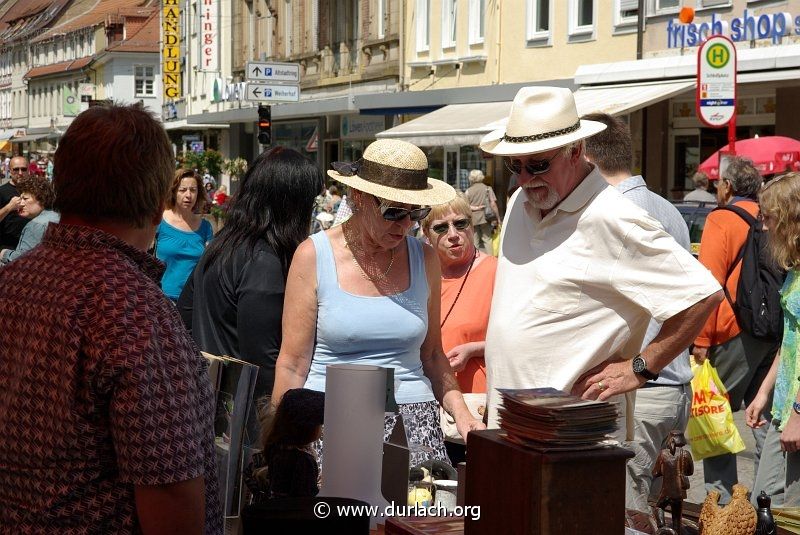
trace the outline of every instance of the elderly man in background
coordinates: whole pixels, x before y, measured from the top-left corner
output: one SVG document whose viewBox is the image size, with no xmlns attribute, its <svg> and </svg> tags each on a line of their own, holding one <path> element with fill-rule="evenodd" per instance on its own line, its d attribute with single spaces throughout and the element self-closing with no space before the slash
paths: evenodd
<svg viewBox="0 0 800 535">
<path fill-rule="evenodd" d="M 709 313 L 723 299 L 720 287 L 711 274 L 662 229 L 661 225 L 607 184 L 599 170 L 585 159 L 585 139 L 605 129 L 605 124 L 578 118 L 573 95 L 564 88 L 528 87 L 520 90 L 513 103 L 507 127 L 486 135 L 480 145 L 485 152 L 506 157 L 506 164 L 518 175 L 520 190 L 514 194 L 505 219 L 485 352 L 489 393 L 489 427 L 498 427 L 498 388 L 550 387 L 570 391 L 587 399 L 611 400 L 625 405 L 621 438 L 633 439 L 632 400 L 624 398 L 660 373 L 693 340 Z M 643 342 L 651 317 L 663 323 L 660 333 L 642 350 Z"/>
<path fill-rule="evenodd" d="M 634 439 L 629 444 L 637 456 L 628 461 L 628 480 L 626 488 L 632 488 L 637 501 L 634 508 L 643 511 L 648 511 L 648 499 L 653 481 L 652 471 L 661 449 L 667 445 L 667 440 L 672 432 L 684 432 L 690 415 L 692 394 L 690 382 L 693 376 L 689 361 L 689 352 L 686 346 L 679 356 L 662 369 L 657 379 L 645 382 L 636 394 L 634 418 Z M 582 118 L 606 124 L 606 130 L 586 139 L 586 159 L 597 167 L 607 182 L 635 204 L 643 209 L 652 217 L 688 252 L 691 246 L 688 228 L 679 211 L 666 199 L 648 189 L 642 175 L 632 176 L 632 141 L 629 127 L 623 120 L 601 113 L 592 113 Z M 661 329 L 661 323 L 651 319 L 641 350 L 645 349 Z"/>
<path fill-rule="evenodd" d="M 19 192 L 16 185 L 16 181 L 28 175 L 28 160 L 20 155 L 10 159 L 10 181 L 0 187 L 0 249 L 16 249 L 23 229 L 29 220 L 17 214 L 19 204 Z"/>
<path fill-rule="evenodd" d="M 61 214 L 61 223 L 49 226 L 40 245 L 0 270 L 0 302 L 4 323 L 0 335 L 3 368 L 0 380 L 0 525 L 11 533 L 169 533 L 222 535 L 222 518 L 217 487 L 213 429 L 214 403 L 205 362 L 185 330 L 175 308 L 164 296 L 158 283 L 164 267 L 145 251 L 152 243 L 174 172 L 171 145 L 160 123 L 140 106 L 91 107 L 73 121 L 61 139 L 55 157 L 55 207 Z"/>
<path fill-rule="evenodd" d="M 692 179 L 695 189 L 687 194 L 686 195 L 683 200 L 686 201 L 698 202 L 713 203 L 717 201 L 716 197 L 708 191 L 709 181 L 707 176 L 705 173 L 698 171 L 693 175 Z"/>
<path fill-rule="evenodd" d="M 726 299 L 712 312 L 695 341 L 693 352 L 698 361 L 710 359 L 727 390 L 732 410 L 739 411 L 743 403 L 750 405 L 769 370 L 780 343 L 780 339 L 769 340 L 759 339 L 742 330 L 733 311 L 732 302 Z M 738 297 L 737 292 L 742 266 L 738 259 L 738 255 L 747 237 L 750 226 L 741 216 L 728 210 L 715 210 L 707 216 L 701 240 L 699 259 L 711 272 L 720 284 L 725 285 L 734 303 Z M 761 175 L 750 160 L 733 156 L 717 185 L 717 201 L 720 206 L 732 205 L 741 208 L 754 217 L 760 212 L 757 199 L 763 183 Z M 738 482 L 737 463 L 734 453 L 703 459 L 706 490 L 720 492 L 720 503 L 726 503 L 731 499 L 732 486 Z M 767 430 L 767 425 L 753 430 L 756 446 L 754 455 L 756 473 Z M 779 485 L 766 489 L 774 503 L 781 504 L 783 499 L 783 486 Z M 766 406 L 771 407 L 771 400 Z"/>
</svg>

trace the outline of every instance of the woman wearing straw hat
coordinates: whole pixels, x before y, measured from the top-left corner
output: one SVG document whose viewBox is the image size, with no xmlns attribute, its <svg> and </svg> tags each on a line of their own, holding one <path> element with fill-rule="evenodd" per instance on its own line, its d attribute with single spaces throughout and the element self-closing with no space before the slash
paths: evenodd
<svg viewBox="0 0 800 535">
<path fill-rule="evenodd" d="M 439 404 L 454 417 L 459 431 L 465 438 L 469 431 L 484 428 L 483 424 L 472 417 L 465 404 L 442 348 L 439 324 L 441 275 L 437 257 L 433 249 L 406 235 L 411 226 L 430 212 L 430 206 L 447 203 L 456 196 L 454 189 L 442 181 L 427 178 L 428 160 L 419 148 L 404 141 L 377 140 L 367 147 L 361 160 L 353 163 L 336 163 L 328 174 L 352 189 L 347 196 L 354 214 L 343 224 L 315 235 L 301 244 L 295 255 L 288 275 L 284 313 L 283 340 L 277 364 L 272 403 L 276 405 L 287 389 L 303 387 L 324 392 L 326 365 L 352 363 L 394 367 L 395 396 L 405 421 L 412 421 L 410 441 L 433 451 L 428 456 L 447 461 L 438 414 Z M 412 465 L 421 462 L 427 456 L 418 450 L 412 454 Z M 396 417 L 386 417 L 386 437 L 391 433 Z"/>
</svg>

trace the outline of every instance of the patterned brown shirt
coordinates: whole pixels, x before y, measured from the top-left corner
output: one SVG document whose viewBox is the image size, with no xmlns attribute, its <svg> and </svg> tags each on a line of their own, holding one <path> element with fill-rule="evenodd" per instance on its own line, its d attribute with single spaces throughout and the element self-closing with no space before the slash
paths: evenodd
<svg viewBox="0 0 800 535">
<path fill-rule="evenodd" d="M 219 501 L 213 445 L 213 403 L 206 364 L 186 332 L 176 310 L 159 289 L 162 266 L 151 257 L 111 235 L 89 227 L 50 225 L 39 247 L 0 270 L 0 463 L 0 533 L 140 533 L 134 502 L 134 485 L 160 485 L 206 476 L 206 534 L 222 534 L 222 516 Z"/>
</svg>

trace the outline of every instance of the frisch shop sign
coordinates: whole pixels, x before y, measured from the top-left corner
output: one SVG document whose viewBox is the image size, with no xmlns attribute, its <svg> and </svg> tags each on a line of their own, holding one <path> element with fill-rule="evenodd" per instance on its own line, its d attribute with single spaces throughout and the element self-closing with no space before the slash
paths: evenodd
<svg viewBox="0 0 800 535">
<path fill-rule="evenodd" d="M 717 13 L 712 14 L 710 21 L 698 22 L 683 24 L 677 19 L 671 19 L 667 26 L 667 48 L 676 48 L 693 47 L 701 44 L 713 35 L 722 35 L 729 38 L 734 42 L 771 39 L 773 44 L 777 44 L 784 37 L 792 35 L 800 35 L 800 16 L 794 16 L 786 12 L 780 12 L 756 14 L 750 10 L 744 9 L 743 15 L 729 21 L 723 20 Z"/>
</svg>

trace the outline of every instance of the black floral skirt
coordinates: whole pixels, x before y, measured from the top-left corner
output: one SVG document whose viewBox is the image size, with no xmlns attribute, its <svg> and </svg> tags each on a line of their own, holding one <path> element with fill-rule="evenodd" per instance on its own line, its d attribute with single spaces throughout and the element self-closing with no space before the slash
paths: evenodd
<svg viewBox="0 0 800 535">
<path fill-rule="evenodd" d="M 435 401 L 414 403 L 398 404 L 399 414 L 386 414 L 384 428 L 384 441 L 388 441 L 395 426 L 399 415 L 403 416 L 411 452 L 410 459 L 410 467 L 416 466 L 430 459 L 440 460 L 449 464 L 449 460 L 444 445 L 444 439 L 439 420 L 439 403 Z M 322 446 L 324 435 L 323 430 L 323 437 L 311 444 L 317 456 L 321 473 L 322 468 Z"/>
</svg>

